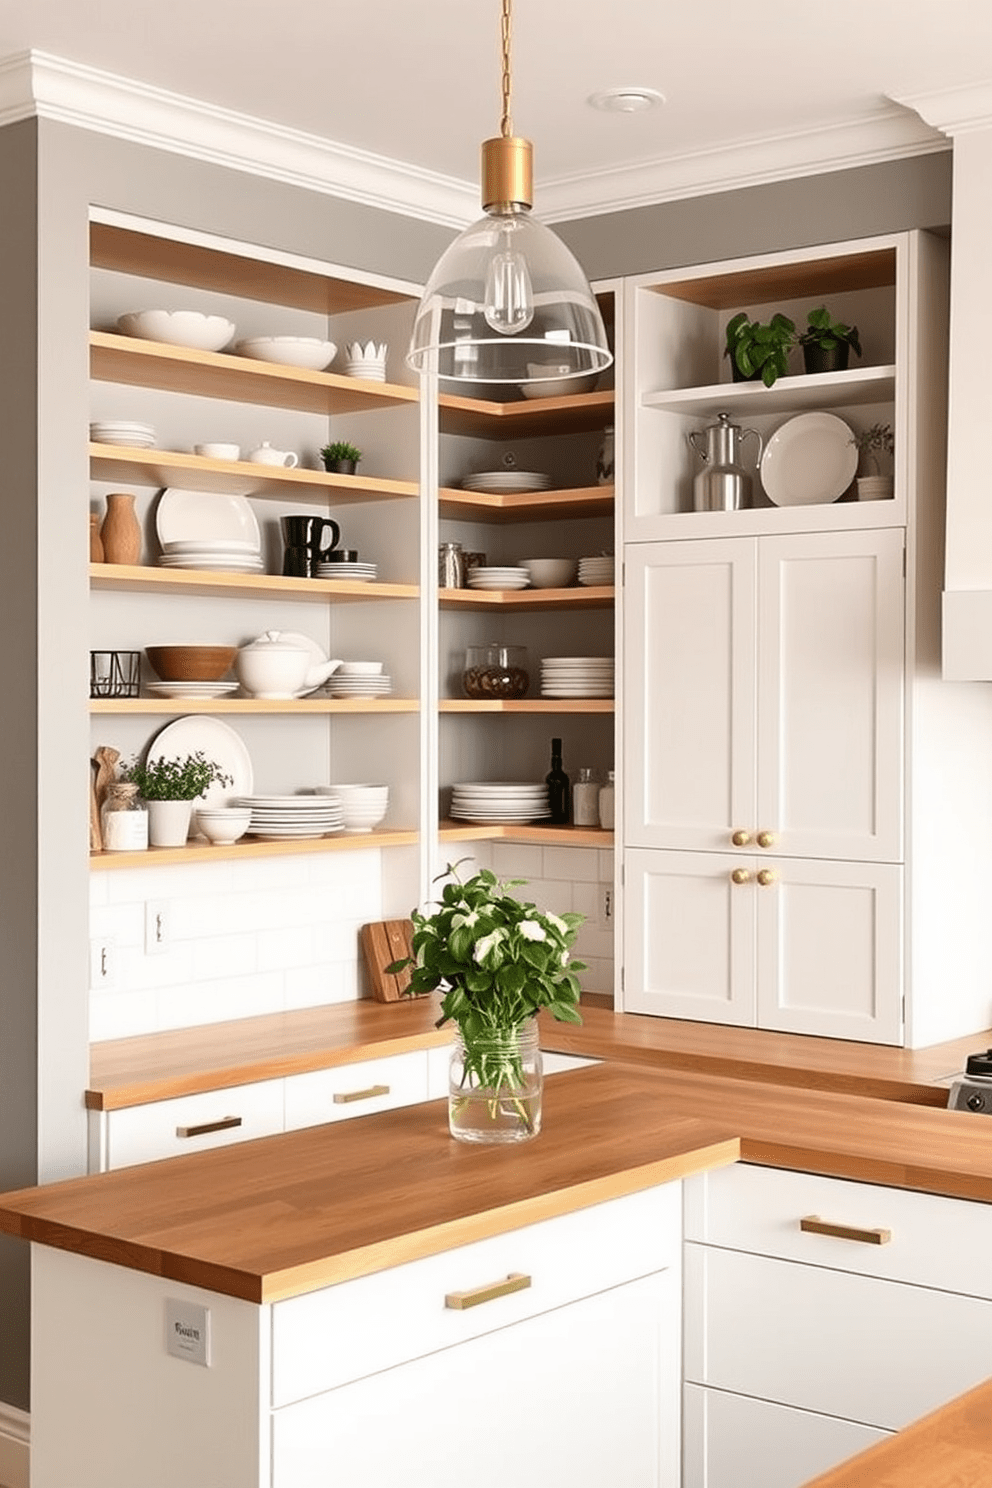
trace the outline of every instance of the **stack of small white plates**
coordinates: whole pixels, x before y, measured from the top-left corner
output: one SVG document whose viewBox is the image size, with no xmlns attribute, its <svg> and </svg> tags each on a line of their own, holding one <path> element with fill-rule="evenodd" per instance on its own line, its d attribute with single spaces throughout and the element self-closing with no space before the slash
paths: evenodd
<svg viewBox="0 0 992 1488">
<path fill-rule="evenodd" d="M 578 581 L 580 585 L 589 586 L 609 586 L 614 584 L 615 574 L 615 558 L 611 555 L 580 558 L 578 568 Z"/>
<path fill-rule="evenodd" d="M 166 542 L 159 560 L 160 567 L 193 569 L 241 573 L 264 573 L 264 564 L 260 554 L 250 543 L 231 540 L 215 542 L 195 539 Z"/>
<path fill-rule="evenodd" d="M 231 805 L 251 807 L 250 835 L 275 840 L 322 837 L 343 830 L 343 820 L 341 804 L 339 797 L 313 794 L 300 795 L 246 796 L 234 798 Z"/>
<path fill-rule="evenodd" d="M 248 574 L 264 572 L 259 524 L 250 503 L 242 496 L 166 488 L 161 494 L 155 516 L 156 533 L 161 547 L 160 565 L 169 568 L 206 570 Z"/>
<path fill-rule="evenodd" d="M 147 691 L 153 695 L 159 697 L 182 699 L 209 699 L 220 698 L 237 691 L 239 684 L 235 681 L 188 681 L 184 682 L 160 682 L 147 684 Z"/>
<path fill-rule="evenodd" d="M 372 562 L 356 561 L 352 562 L 318 563 L 316 567 L 316 577 L 324 579 L 346 579 L 363 582 L 371 582 L 377 579 L 377 564 Z"/>
<path fill-rule="evenodd" d="M 391 677 L 386 673 L 350 675 L 340 675 L 336 673 L 331 676 L 326 685 L 326 692 L 333 698 L 372 698 L 385 695 L 392 691 Z"/>
<path fill-rule="evenodd" d="M 514 469 L 503 470 L 479 472 L 465 476 L 462 481 L 462 487 L 469 491 L 493 494 L 516 493 L 550 490 L 551 484 L 551 477 L 542 473 L 522 471 Z"/>
<path fill-rule="evenodd" d="M 614 696 L 614 659 L 610 657 L 552 657 L 542 659 L 541 664 L 542 673 L 541 696 L 564 698 L 580 697 L 589 698 L 610 698 Z"/>
<path fill-rule="evenodd" d="M 452 818 L 480 823 L 522 823 L 544 819 L 550 816 L 547 787 L 545 783 L 515 782 L 470 782 L 453 785 L 451 813 Z"/>
<path fill-rule="evenodd" d="M 530 582 L 530 575 L 527 568 L 514 566 L 475 566 L 468 571 L 467 587 L 484 590 L 513 590 L 527 588 Z"/>
<path fill-rule="evenodd" d="M 344 371 L 347 376 L 376 381 L 385 381 L 387 344 L 370 341 L 364 344 L 360 342 L 346 344 L 345 350 Z"/>
<path fill-rule="evenodd" d="M 93 421 L 90 425 L 90 441 L 97 443 L 138 448 L 154 448 L 156 443 L 156 433 L 154 427 L 141 422 L 117 420 Z"/>
</svg>

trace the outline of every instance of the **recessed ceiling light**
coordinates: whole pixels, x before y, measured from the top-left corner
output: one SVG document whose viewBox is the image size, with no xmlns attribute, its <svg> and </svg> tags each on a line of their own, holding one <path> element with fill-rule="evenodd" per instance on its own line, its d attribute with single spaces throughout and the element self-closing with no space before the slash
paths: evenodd
<svg viewBox="0 0 992 1488">
<path fill-rule="evenodd" d="M 643 111 L 666 102 L 665 95 L 655 89 L 636 86 L 629 87 L 617 87 L 596 92 L 586 101 L 593 107 L 604 111 L 630 113 Z"/>
</svg>

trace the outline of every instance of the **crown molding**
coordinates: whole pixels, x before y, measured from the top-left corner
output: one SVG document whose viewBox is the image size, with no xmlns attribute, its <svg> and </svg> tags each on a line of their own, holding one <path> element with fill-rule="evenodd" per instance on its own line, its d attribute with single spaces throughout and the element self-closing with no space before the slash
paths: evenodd
<svg viewBox="0 0 992 1488">
<path fill-rule="evenodd" d="M 536 205 L 543 220 L 550 222 L 589 217 L 800 177 L 852 168 L 948 149 L 948 140 L 907 108 L 893 105 L 868 118 L 861 117 L 787 135 L 741 141 L 629 166 L 539 182 Z"/>
<path fill-rule="evenodd" d="M 992 82 L 985 82 L 948 89 L 901 96 L 897 101 L 905 107 L 914 110 L 923 120 L 951 137 L 992 127 Z"/>
<path fill-rule="evenodd" d="M 51 119 L 354 201 L 369 206 L 459 229 L 478 215 L 478 186 L 171 92 L 32 49 L 0 61 L 0 127 L 30 117 Z"/>
</svg>

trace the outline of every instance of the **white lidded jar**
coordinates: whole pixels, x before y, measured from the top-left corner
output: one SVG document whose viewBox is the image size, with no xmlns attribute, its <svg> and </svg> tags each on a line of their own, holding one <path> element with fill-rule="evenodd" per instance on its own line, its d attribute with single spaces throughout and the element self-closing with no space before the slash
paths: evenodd
<svg viewBox="0 0 992 1488">
<path fill-rule="evenodd" d="M 121 782 L 110 785 L 101 809 L 101 832 L 104 851 L 141 851 L 148 849 L 148 813 L 140 801 L 137 784 Z"/>
<path fill-rule="evenodd" d="M 600 787 L 591 768 L 581 766 L 578 778 L 572 789 L 573 824 L 577 827 L 596 827 L 599 823 L 599 803 Z"/>
<path fill-rule="evenodd" d="M 598 802 L 599 825 L 602 829 L 612 831 L 615 823 L 615 772 L 610 770 L 607 774 L 607 782 L 600 788 Z"/>
</svg>

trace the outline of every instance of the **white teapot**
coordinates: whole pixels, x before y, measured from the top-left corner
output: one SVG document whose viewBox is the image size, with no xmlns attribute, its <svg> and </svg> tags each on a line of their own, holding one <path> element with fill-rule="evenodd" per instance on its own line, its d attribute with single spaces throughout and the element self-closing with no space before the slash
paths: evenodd
<svg viewBox="0 0 992 1488">
<path fill-rule="evenodd" d="M 238 651 L 234 666 L 237 677 L 244 691 L 259 699 L 268 700 L 286 700 L 301 696 L 320 687 L 341 664 L 340 659 L 325 660 L 319 647 L 306 637 L 287 632 L 269 631 Z"/>
<path fill-rule="evenodd" d="M 250 452 L 247 459 L 251 462 L 275 465 L 287 468 L 295 468 L 298 464 L 298 456 L 295 452 L 278 450 L 267 441 L 263 441 L 261 445 Z"/>
</svg>

